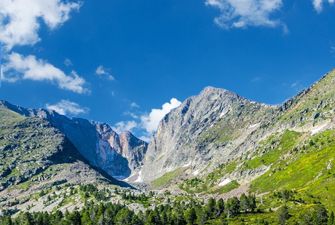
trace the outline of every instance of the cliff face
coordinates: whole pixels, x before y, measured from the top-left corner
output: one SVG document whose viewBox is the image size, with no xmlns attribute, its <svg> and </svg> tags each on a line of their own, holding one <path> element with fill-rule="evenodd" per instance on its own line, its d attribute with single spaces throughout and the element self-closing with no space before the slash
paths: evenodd
<svg viewBox="0 0 335 225">
<path fill-rule="evenodd" d="M 134 136 L 131 132 L 124 132 L 119 135 L 120 140 L 120 144 L 122 152 L 121 154 L 126 158 L 128 159 L 128 164 L 131 170 L 133 171 L 137 171 L 142 165 L 143 167 L 143 160 L 145 156 L 147 149 L 148 144 Z"/>
</svg>

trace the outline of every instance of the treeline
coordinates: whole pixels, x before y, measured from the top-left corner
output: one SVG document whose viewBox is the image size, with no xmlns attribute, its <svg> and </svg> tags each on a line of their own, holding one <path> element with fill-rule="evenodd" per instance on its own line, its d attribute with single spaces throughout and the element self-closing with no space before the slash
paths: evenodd
<svg viewBox="0 0 335 225">
<path fill-rule="evenodd" d="M 255 196 L 250 196 L 242 195 L 239 199 L 235 197 L 228 200 L 226 202 L 221 199 L 217 200 L 210 198 L 206 204 L 202 204 L 194 201 L 186 202 L 175 202 L 167 204 L 163 204 L 158 206 L 153 209 L 149 209 L 144 212 L 135 213 L 123 205 L 110 203 L 97 205 L 90 202 L 80 211 L 66 212 L 57 211 L 54 213 L 41 212 L 33 213 L 23 212 L 15 218 L 5 216 L 0 218 L 0 225 L 60 225 L 93 225 L 97 224 L 104 225 L 116 224 L 125 225 L 172 225 L 205 224 L 212 220 L 219 220 L 221 224 L 227 223 L 227 219 L 242 213 L 254 212 L 257 209 Z"/>
<path fill-rule="evenodd" d="M 123 204 L 102 203 L 98 204 L 90 201 L 86 203 L 85 207 L 80 211 L 65 212 L 57 211 L 53 213 L 41 212 L 31 213 L 27 212 L 23 212 L 14 218 L 7 216 L 0 217 L 0 225 L 115 225 L 193 225 L 216 224 L 230 224 L 231 220 L 237 220 L 244 223 L 243 215 L 253 216 L 260 215 L 267 212 L 263 212 L 257 207 L 256 198 L 252 195 L 248 196 L 243 194 L 240 198 L 234 197 L 225 201 L 221 199 L 217 200 L 210 198 L 206 203 L 202 203 L 192 200 L 185 202 L 169 202 L 158 206 L 153 209 L 148 209 L 144 212 L 140 211 L 136 213 Z M 258 219 L 256 223 L 262 225 L 277 224 L 283 225 L 287 224 L 308 225 L 335 225 L 334 213 L 328 213 L 325 207 L 319 203 L 305 208 L 299 212 L 293 211 L 298 215 L 291 215 L 288 207 L 285 205 L 276 210 L 277 218 Z M 289 198 L 289 193 L 283 193 L 284 198 Z"/>
</svg>

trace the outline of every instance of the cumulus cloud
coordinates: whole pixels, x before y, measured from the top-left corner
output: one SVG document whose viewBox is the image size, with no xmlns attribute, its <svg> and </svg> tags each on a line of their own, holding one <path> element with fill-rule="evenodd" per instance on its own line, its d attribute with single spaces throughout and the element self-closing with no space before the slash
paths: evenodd
<svg viewBox="0 0 335 225">
<path fill-rule="evenodd" d="M 80 3 L 58 0 L 0 0 L 0 42 L 4 43 L 7 49 L 8 50 L 17 45 L 21 46 L 24 45 L 32 45 L 36 43 L 40 40 L 38 33 L 40 26 L 40 22 L 43 21 L 46 26 L 51 29 L 57 28 L 69 19 L 71 11 L 80 9 Z"/>
<path fill-rule="evenodd" d="M 273 14 L 277 11 L 282 7 L 282 0 L 206 0 L 206 5 L 216 8 L 220 11 L 220 15 L 214 19 L 215 23 L 221 27 L 226 29 L 235 28 L 244 28 L 250 26 L 258 26 L 275 27 L 282 24 L 280 20 L 272 18 Z M 285 31 L 287 26 L 284 26 Z"/>
<path fill-rule="evenodd" d="M 97 75 L 102 77 L 103 76 L 107 77 L 107 79 L 111 80 L 115 80 L 114 76 L 111 74 L 110 69 L 104 67 L 104 66 L 101 65 L 97 67 L 95 72 L 96 74 Z"/>
<path fill-rule="evenodd" d="M 313 5 L 315 10 L 320 13 L 322 11 L 324 3 L 328 2 L 330 4 L 334 4 L 335 2 L 335 0 L 313 0 Z"/>
<path fill-rule="evenodd" d="M 177 107 L 180 106 L 181 102 L 175 98 L 173 98 L 168 102 L 163 104 L 161 108 L 157 109 L 153 109 L 148 113 L 140 114 L 136 114 L 132 112 L 126 112 L 125 114 L 131 117 L 132 119 L 133 120 L 117 122 L 113 128 L 114 130 L 118 132 L 127 131 L 132 131 L 134 130 L 139 131 L 139 134 L 143 135 L 139 138 L 145 141 L 149 142 L 152 135 L 157 129 L 160 122 L 164 117 L 167 114 L 172 110 Z"/>
<path fill-rule="evenodd" d="M 113 128 L 116 132 L 120 133 L 126 131 L 131 131 L 138 126 L 137 122 L 135 121 L 122 121 L 117 123 L 116 123 L 114 127 Z"/>
<path fill-rule="evenodd" d="M 49 105 L 51 104 L 46 104 L 46 108 L 49 110 L 54 111 L 62 115 L 72 115 L 76 116 L 76 115 L 88 113 L 89 109 L 85 107 L 82 107 L 78 104 L 77 103 L 66 100 L 61 100 L 61 101 L 55 104 Z"/>
<path fill-rule="evenodd" d="M 175 98 L 172 98 L 170 101 L 162 105 L 163 106 L 159 109 L 152 109 L 150 113 L 146 115 L 141 116 L 141 124 L 142 128 L 146 130 L 147 133 L 151 134 L 157 130 L 159 123 L 164 117 L 167 114 L 173 109 L 176 108 L 181 105 L 181 102 Z"/>
<path fill-rule="evenodd" d="M 39 59 L 32 55 L 27 56 L 23 56 L 17 53 L 11 52 L 12 48 L 16 46 L 33 45 L 37 43 L 40 39 L 38 32 L 42 23 L 52 30 L 60 26 L 70 18 L 70 12 L 80 9 L 81 3 L 77 2 L 61 0 L 0 0 L 0 42 L 4 47 L 4 52 L 0 52 L 5 59 L 5 64 L 3 67 L 3 81 L 14 82 L 21 79 L 39 81 L 49 81 L 58 85 L 60 88 L 72 91 L 76 93 L 84 93 L 88 90 L 84 88 L 85 80 L 74 71 L 69 74 L 64 73 L 62 70 L 43 60 Z M 67 60 L 66 65 L 71 61 Z"/>
<path fill-rule="evenodd" d="M 68 90 L 80 94 L 88 92 L 88 91 L 84 86 L 86 81 L 81 77 L 74 71 L 69 74 L 65 74 L 63 71 L 56 67 L 46 61 L 39 59 L 32 55 L 27 56 L 23 56 L 17 53 L 11 53 L 7 58 L 6 62 L 4 66 L 4 80 L 11 81 L 13 82 L 20 79 L 28 80 L 41 81 L 49 81 L 58 85 L 62 89 Z"/>
</svg>

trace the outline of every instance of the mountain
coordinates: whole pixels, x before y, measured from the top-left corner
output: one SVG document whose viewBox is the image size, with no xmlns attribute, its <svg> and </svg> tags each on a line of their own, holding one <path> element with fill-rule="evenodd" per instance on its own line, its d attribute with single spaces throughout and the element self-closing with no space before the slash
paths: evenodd
<svg viewBox="0 0 335 225">
<path fill-rule="evenodd" d="M 32 117 L 42 118 L 46 120 L 54 127 L 60 130 L 70 141 L 90 164 L 103 170 L 109 174 L 109 175 L 119 179 L 123 179 L 128 177 L 142 165 L 142 160 L 147 148 L 147 143 L 135 137 L 128 132 L 120 135 L 113 131 L 111 127 L 107 124 L 90 121 L 78 118 L 69 118 L 53 111 L 49 111 L 44 109 L 27 109 L 13 105 L 5 101 L 1 101 L 0 105 L 5 108 L 9 109 L 25 117 Z"/>
<path fill-rule="evenodd" d="M 310 87 L 304 90 L 296 96 L 280 105 L 271 106 L 250 101 L 226 90 L 214 88 L 206 88 L 198 95 L 188 99 L 179 107 L 170 112 L 161 122 L 155 135 L 150 142 L 141 173 L 144 180 L 155 189 L 162 189 L 177 190 L 191 194 L 202 195 L 213 194 L 227 198 L 245 193 L 257 193 L 268 201 L 277 201 L 271 193 L 288 190 L 299 193 L 296 198 L 300 198 L 307 202 L 316 201 L 324 204 L 331 209 L 335 209 L 335 197 L 334 193 L 335 175 L 335 168 L 333 164 L 335 156 L 335 71 L 331 71 Z"/>
<path fill-rule="evenodd" d="M 38 200 L 36 194 L 48 190 L 53 194 L 52 189 L 56 187 L 60 190 L 60 186 L 65 187 L 95 183 L 102 185 L 113 185 L 130 186 L 125 183 L 116 180 L 100 169 L 90 165 L 87 161 L 64 134 L 45 119 L 37 117 L 25 117 L 0 104 L 0 204 L 0 208 L 16 211 L 22 209 L 27 209 L 32 203 L 36 204 L 36 210 L 43 210 L 42 200 Z M 50 210 L 58 205 L 49 206 Z"/>
<path fill-rule="evenodd" d="M 186 170 L 196 176 L 204 170 L 209 170 L 222 163 L 239 154 L 238 148 L 247 148 L 255 144 L 255 140 L 251 140 L 249 136 L 254 135 L 258 128 L 264 126 L 272 120 L 278 107 L 270 106 L 250 101 L 233 93 L 223 89 L 208 87 L 203 90 L 198 96 L 194 96 L 186 100 L 177 108 L 164 117 L 158 128 L 157 132 L 149 144 L 144 166 L 142 172 L 144 180 L 149 182 L 159 177 L 168 172 Z"/>
</svg>

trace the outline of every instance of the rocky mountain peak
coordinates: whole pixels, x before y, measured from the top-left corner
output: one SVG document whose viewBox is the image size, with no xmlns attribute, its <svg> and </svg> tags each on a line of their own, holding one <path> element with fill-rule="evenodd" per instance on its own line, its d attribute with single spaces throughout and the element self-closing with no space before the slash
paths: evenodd
<svg viewBox="0 0 335 225">
<path fill-rule="evenodd" d="M 207 165 L 210 159 L 215 158 L 222 161 L 220 158 L 230 154 L 247 136 L 253 129 L 246 129 L 250 126 L 258 127 L 256 125 L 260 119 L 272 109 L 263 104 L 250 101 L 234 93 L 224 89 L 210 87 L 206 87 L 200 94 L 187 99 L 177 108 L 173 110 L 163 118 L 159 126 L 157 131 L 149 145 L 142 173 L 144 180 L 149 181 L 158 177 L 169 171 L 180 168 L 191 167 L 195 170 L 199 170 Z M 219 144 L 218 140 L 224 142 Z M 242 132 L 243 128 L 247 132 Z M 240 139 L 236 138 L 241 135 Z"/>
<path fill-rule="evenodd" d="M 237 94 L 233 92 L 222 88 L 218 88 L 210 86 L 208 86 L 206 87 L 200 92 L 199 96 L 205 96 L 212 95 L 214 94 L 228 97 L 232 97 L 235 98 L 239 96 Z"/>
</svg>

